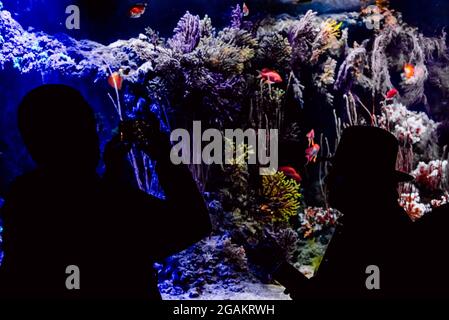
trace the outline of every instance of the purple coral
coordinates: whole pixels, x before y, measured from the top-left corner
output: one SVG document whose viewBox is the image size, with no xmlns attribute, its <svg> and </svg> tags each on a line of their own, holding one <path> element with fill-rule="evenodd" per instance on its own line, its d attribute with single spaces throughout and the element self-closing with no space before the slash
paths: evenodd
<svg viewBox="0 0 449 320">
<path fill-rule="evenodd" d="M 243 17 L 243 12 L 241 7 L 238 3 L 235 8 L 232 10 L 231 19 L 231 27 L 234 28 L 240 29 L 242 27 Z"/>
<path fill-rule="evenodd" d="M 201 23 L 199 16 L 195 16 L 187 12 L 180 20 L 174 30 L 174 36 L 170 39 L 168 41 L 169 46 L 174 50 L 184 54 L 192 52 L 198 44 L 201 37 Z"/>
</svg>

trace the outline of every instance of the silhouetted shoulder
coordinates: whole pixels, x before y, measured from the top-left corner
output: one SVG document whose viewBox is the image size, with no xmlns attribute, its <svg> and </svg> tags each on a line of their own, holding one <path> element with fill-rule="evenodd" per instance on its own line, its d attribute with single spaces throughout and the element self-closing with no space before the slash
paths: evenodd
<svg viewBox="0 0 449 320">
<path fill-rule="evenodd" d="M 435 234 L 440 232 L 447 228 L 449 221 L 449 204 L 446 204 L 439 207 L 435 208 L 430 212 L 416 222 L 417 227 L 421 230 L 422 235 L 426 235 Z"/>
</svg>

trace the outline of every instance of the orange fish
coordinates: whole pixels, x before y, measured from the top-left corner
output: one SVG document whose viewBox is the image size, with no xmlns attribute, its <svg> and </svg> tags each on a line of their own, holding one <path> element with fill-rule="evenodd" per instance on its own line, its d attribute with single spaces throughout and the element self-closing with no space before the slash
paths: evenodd
<svg viewBox="0 0 449 320">
<path fill-rule="evenodd" d="M 134 5 L 130 8 L 128 13 L 130 18 L 136 19 L 139 18 L 145 13 L 147 4 L 143 3 L 139 3 Z"/>
<path fill-rule="evenodd" d="M 280 83 L 283 81 L 281 75 L 280 77 L 279 73 L 273 70 L 266 68 L 264 68 L 260 73 L 259 78 L 263 79 L 261 80 L 269 84 Z"/>
<path fill-rule="evenodd" d="M 406 79 L 410 79 L 414 77 L 415 75 L 415 68 L 412 64 L 406 63 L 404 66 L 404 75 Z"/>
<path fill-rule="evenodd" d="M 246 18 L 248 16 L 250 12 L 249 9 L 249 7 L 245 4 L 247 3 L 243 3 L 243 14 Z"/>
<path fill-rule="evenodd" d="M 315 133 L 313 128 L 306 136 L 308 138 L 309 146 L 309 147 L 313 145 L 314 143 Z"/>
<path fill-rule="evenodd" d="M 121 90 L 123 82 L 123 79 L 120 73 L 121 72 L 115 72 L 111 74 L 108 79 L 108 83 L 112 88 L 116 88 L 117 90 Z"/>
<path fill-rule="evenodd" d="M 318 144 L 314 143 L 313 144 L 310 148 L 307 148 L 306 150 L 306 154 L 307 164 L 311 162 L 316 162 L 318 156 L 319 150 L 320 152 L 320 147 Z"/>
<path fill-rule="evenodd" d="M 278 171 L 282 172 L 288 177 L 293 179 L 298 183 L 300 183 L 302 180 L 302 178 L 294 168 L 286 166 L 287 167 L 280 167 Z"/>
</svg>

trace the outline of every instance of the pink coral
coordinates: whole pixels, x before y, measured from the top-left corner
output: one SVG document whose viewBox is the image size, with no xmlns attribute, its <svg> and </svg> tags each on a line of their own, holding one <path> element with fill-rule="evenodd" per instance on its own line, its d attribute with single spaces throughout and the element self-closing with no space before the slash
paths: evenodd
<svg viewBox="0 0 449 320">
<path fill-rule="evenodd" d="M 443 181 L 447 167 L 448 161 L 446 160 L 442 161 L 440 160 L 434 160 L 427 163 L 423 162 L 419 162 L 418 167 L 411 173 L 415 178 L 416 183 L 420 186 L 428 190 L 435 191 L 441 188 L 441 185 Z"/>
<path fill-rule="evenodd" d="M 446 204 L 449 203 L 449 194 L 446 193 L 439 198 L 440 199 L 434 199 L 430 201 L 432 208 L 436 208 Z"/>
<path fill-rule="evenodd" d="M 304 213 L 300 214 L 301 225 L 300 230 L 305 238 L 312 236 L 317 232 L 322 231 L 322 230 L 336 225 L 337 221 L 341 215 L 337 210 L 331 209 L 319 208 L 309 207 L 304 210 Z"/>
<path fill-rule="evenodd" d="M 420 198 L 419 193 L 414 191 L 407 193 L 402 193 L 399 200 L 399 204 L 401 205 L 412 220 L 415 221 L 421 218 L 425 214 L 431 210 L 430 206 L 422 203 Z"/>
</svg>

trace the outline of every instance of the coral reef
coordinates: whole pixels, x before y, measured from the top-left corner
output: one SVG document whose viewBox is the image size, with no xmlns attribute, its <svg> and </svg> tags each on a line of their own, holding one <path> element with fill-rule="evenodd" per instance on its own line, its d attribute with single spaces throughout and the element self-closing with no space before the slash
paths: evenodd
<svg viewBox="0 0 449 320">
<path fill-rule="evenodd" d="M 443 182 L 447 180 L 446 173 L 447 175 L 447 169 L 448 161 L 446 160 L 443 161 L 439 160 L 433 160 L 428 163 L 420 162 L 417 167 L 412 173 L 415 178 L 416 184 L 432 192 L 442 189 Z"/>
<path fill-rule="evenodd" d="M 388 105 L 383 108 L 384 113 L 379 122 L 387 127 L 397 137 L 401 144 L 408 145 L 421 145 L 422 147 L 426 147 L 432 138 L 432 134 L 436 131 L 436 125 L 434 121 L 430 119 L 425 113 L 409 111 L 403 104 L 394 104 L 392 105 Z"/>
<path fill-rule="evenodd" d="M 301 195 L 299 191 L 299 185 L 292 179 L 288 179 L 283 172 L 278 172 L 272 175 L 267 175 L 262 177 L 262 186 L 261 195 L 264 199 L 261 209 L 262 213 L 266 214 L 275 222 L 287 222 L 291 218 L 297 215 L 300 207 L 300 202 Z"/>
<path fill-rule="evenodd" d="M 190 298 L 196 298 L 201 294 L 202 290 L 205 285 L 218 285 L 225 287 L 234 292 L 238 292 L 243 290 L 242 282 L 252 278 L 250 273 L 248 273 L 248 266 L 244 249 L 232 243 L 230 238 L 226 236 L 214 236 L 200 242 L 187 250 L 172 257 L 166 261 L 155 266 L 158 273 L 160 283 L 159 288 L 162 294 L 179 295 L 187 292 Z"/>
<path fill-rule="evenodd" d="M 422 203 L 419 193 L 417 189 L 412 187 L 410 191 L 405 193 L 401 193 L 399 201 L 400 205 L 404 208 L 407 213 L 412 220 L 415 221 L 423 217 L 426 213 L 430 212 L 431 209 L 430 205 Z"/>
<path fill-rule="evenodd" d="M 190 167 L 207 201 L 213 225 L 213 236 L 157 265 L 161 292 L 175 296 L 187 294 L 192 298 L 199 297 L 206 286 L 215 285 L 234 291 L 241 291 L 246 280 L 261 279 L 269 283 L 269 275 L 253 266 L 246 253 L 272 241 L 283 249 L 283 255 L 309 276 L 317 269 L 340 214 L 326 205 L 322 183 L 326 167 L 321 163 L 305 165 L 303 142 L 307 132 L 315 128 L 321 149 L 319 156 L 325 158 L 333 155 L 343 127 L 359 124 L 380 126 L 390 131 L 399 139 L 401 147 L 398 167 L 416 176 L 415 185 L 401 186 L 400 203 L 414 220 L 423 216 L 428 210 L 448 202 L 447 146 L 449 139 L 449 110 L 447 104 L 449 93 L 449 56 L 444 35 L 428 38 L 403 21 L 400 13 L 390 10 L 387 1 L 376 1 L 376 5 L 365 4 L 360 12 L 320 15 L 311 10 L 298 17 L 284 15 L 251 20 L 245 17 L 240 5 L 234 7 L 227 27 L 216 31 L 209 16 L 202 18 L 188 12 L 181 18 L 170 38 L 164 39 L 154 30 L 147 28 L 137 37 L 105 45 L 87 40 L 76 40 L 64 35 L 51 36 L 40 32 L 26 31 L 0 3 L 0 73 L 36 75 L 45 82 L 53 76 L 72 80 L 85 81 L 102 95 L 110 98 L 117 109 L 105 115 L 113 128 L 120 118 L 139 119 L 153 111 L 160 119 L 163 130 L 168 131 L 175 125 L 190 129 L 191 120 L 202 120 L 205 124 L 223 131 L 226 127 L 280 129 L 280 141 L 288 146 L 289 157 L 280 161 L 299 169 L 305 178 L 301 185 L 280 171 L 260 178 L 257 168 L 238 160 L 218 168 L 205 165 Z M 159 194 L 151 159 L 137 152 L 130 157 L 137 170 L 138 185 L 146 191 Z M 123 89 L 113 91 L 106 81 L 112 72 L 119 72 L 123 79 Z M 278 75 L 282 81 L 271 83 L 263 80 L 262 70 L 267 69 Z M 226 142 L 245 158 L 251 152 L 246 145 L 235 146 L 234 142 Z M 318 189 L 322 195 L 309 195 Z M 413 71 L 406 72 L 405 65 Z"/>
<path fill-rule="evenodd" d="M 335 226 L 338 220 L 341 215 L 337 210 L 332 209 L 316 208 L 309 207 L 304 209 L 304 212 L 300 214 L 301 225 L 300 230 L 304 238 L 309 238 L 321 233 L 327 229 L 330 229 Z"/>
</svg>

